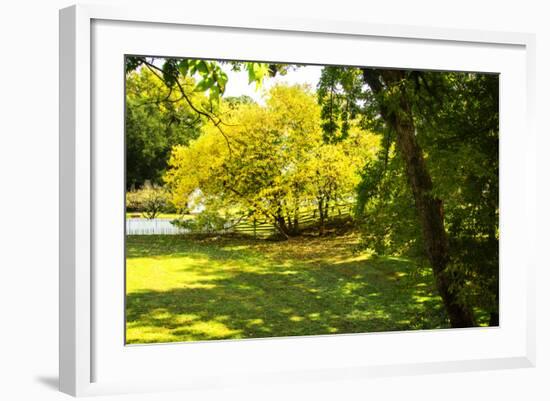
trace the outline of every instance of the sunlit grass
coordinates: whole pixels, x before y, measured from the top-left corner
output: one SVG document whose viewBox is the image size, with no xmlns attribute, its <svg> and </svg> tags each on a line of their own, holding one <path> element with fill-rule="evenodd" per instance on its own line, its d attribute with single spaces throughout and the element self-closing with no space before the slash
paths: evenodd
<svg viewBox="0 0 550 401">
<path fill-rule="evenodd" d="M 432 276 L 428 269 L 420 269 L 407 259 L 375 257 L 367 252 L 355 252 L 357 235 L 335 237 L 303 237 L 280 242 L 222 237 L 196 238 L 181 236 L 128 236 L 127 244 L 127 343 L 139 343 L 248 338 L 384 331 L 448 327 L 441 302 L 435 293 Z"/>
</svg>

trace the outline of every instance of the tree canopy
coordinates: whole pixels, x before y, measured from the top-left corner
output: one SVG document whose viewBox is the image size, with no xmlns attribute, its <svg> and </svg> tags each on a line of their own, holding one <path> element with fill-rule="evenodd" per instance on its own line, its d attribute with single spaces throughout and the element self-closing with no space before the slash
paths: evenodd
<svg viewBox="0 0 550 401">
<path fill-rule="evenodd" d="M 204 117 L 195 113 L 187 103 L 179 101 L 178 93 L 170 90 L 165 86 L 164 82 L 147 69 L 142 69 L 128 73 L 126 81 L 126 118 L 125 122 L 126 136 L 126 172 L 127 188 L 140 187 L 148 180 L 154 183 L 160 184 L 167 165 L 167 161 L 172 147 L 177 144 L 187 144 L 190 140 L 198 137 L 205 121 Z M 206 107 L 207 99 L 202 92 L 196 92 L 190 91 L 189 95 L 194 103 Z M 180 83 L 185 88 L 194 88 L 195 84 L 193 78 L 187 78 Z"/>
<path fill-rule="evenodd" d="M 384 146 L 376 162 L 367 164 L 358 191 L 358 210 L 364 218 L 365 239 L 388 252 L 409 250 L 427 258 L 431 265 L 453 325 L 459 327 L 476 325 L 472 308 L 481 308 L 489 313 L 492 326 L 498 324 L 498 76 L 490 74 L 388 70 L 362 68 L 363 81 L 369 88 L 364 91 L 355 90 L 365 102 L 361 114 L 365 117 L 364 122 L 381 135 Z"/>
<path fill-rule="evenodd" d="M 166 168 L 170 150 L 175 145 L 185 145 L 191 139 L 198 138 L 203 123 L 208 122 L 214 125 L 221 135 L 225 135 L 224 128 L 225 123 L 218 112 L 220 100 L 225 91 L 228 77 L 222 68 L 222 62 L 196 59 L 181 59 L 171 58 L 157 59 L 150 57 L 127 56 L 125 61 L 126 65 L 126 158 L 127 172 L 126 183 L 127 189 L 143 186 L 147 180 L 158 184 L 162 183 L 162 176 Z M 264 78 L 278 74 L 285 74 L 289 65 L 248 62 L 232 62 L 228 63 L 234 71 L 243 70 L 247 72 L 249 83 L 260 86 Z M 249 103 L 252 99 L 244 97 L 223 99 L 230 104 Z"/>
<path fill-rule="evenodd" d="M 347 139 L 336 144 L 324 142 L 320 122 L 320 109 L 314 94 L 306 88 L 298 86 L 276 86 L 270 91 L 266 106 L 245 103 L 238 106 L 221 104 L 221 110 L 226 124 L 226 138 L 221 137 L 214 124 L 207 124 L 200 138 L 191 142 L 189 146 L 178 146 L 173 149 L 166 181 L 174 197 L 173 202 L 184 208 L 199 189 L 204 204 L 231 209 L 234 213 L 271 221 L 286 236 L 298 234 L 299 230 L 297 216 L 301 210 L 316 208 L 322 220 L 327 215 L 329 204 L 353 200 L 355 188 L 359 181 L 359 171 L 366 158 L 374 156 L 378 143 L 377 138 L 353 125 Z"/>
</svg>

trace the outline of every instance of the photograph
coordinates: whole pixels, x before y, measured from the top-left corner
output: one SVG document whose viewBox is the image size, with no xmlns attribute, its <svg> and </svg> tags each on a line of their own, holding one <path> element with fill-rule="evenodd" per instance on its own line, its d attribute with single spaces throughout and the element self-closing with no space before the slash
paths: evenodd
<svg viewBox="0 0 550 401">
<path fill-rule="evenodd" d="M 499 326 L 499 73 L 402 69 L 371 66 L 298 64 L 287 62 L 204 59 L 143 55 L 124 56 L 125 89 L 125 344 L 136 344 L 310 336 Z"/>
</svg>

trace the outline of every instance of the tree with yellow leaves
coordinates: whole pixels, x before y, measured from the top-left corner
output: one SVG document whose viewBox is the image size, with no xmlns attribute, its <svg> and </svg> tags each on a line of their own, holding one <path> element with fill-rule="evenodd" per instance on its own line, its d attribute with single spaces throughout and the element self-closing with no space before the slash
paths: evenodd
<svg viewBox="0 0 550 401">
<path fill-rule="evenodd" d="M 190 196 L 196 198 L 198 192 L 206 210 L 216 208 L 219 212 L 235 218 L 247 217 L 271 222 L 281 234 L 287 237 L 300 234 L 300 213 L 306 210 L 318 210 L 320 232 L 322 235 L 329 212 L 329 205 L 353 200 L 355 187 L 359 181 L 359 172 L 366 159 L 376 154 L 378 146 L 377 138 L 353 125 L 345 140 L 335 143 L 325 143 L 321 129 L 321 111 L 315 96 L 308 87 L 276 85 L 271 89 L 265 107 L 254 103 L 229 106 L 222 101 L 220 107 L 224 123 L 224 136 L 214 124 L 206 124 L 200 137 L 186 146 L 175 146 L 172 151 L 165 180 L 172 194 L 172 201 L 183 209 L 187 206 Z"/>
</svg>

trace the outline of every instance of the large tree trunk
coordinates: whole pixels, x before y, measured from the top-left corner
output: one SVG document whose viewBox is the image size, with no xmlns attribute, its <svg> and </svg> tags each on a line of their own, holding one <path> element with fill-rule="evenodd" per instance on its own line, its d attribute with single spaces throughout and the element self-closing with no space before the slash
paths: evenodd
<svg viewBox="0 0 550 401">
<path fill-rule="evenodd" d="M 395 133 L 398 149 L 405 163 L 408 180 L 414 197 L 416 208 L 422 228 L 423 238 L 428 258 L 435 278 L 438 291 L 442 299 L 451 323 L 452 327 L 471 327 L 476 325 L 471 309 L 460 302 L 456 295 L 456 291 L 451 291 L 452 279 L 446 270 L 449 259 L 448 239 L 444 226 L 443 202 L 432 195 L 433 184 L 425 163 L 423 153 L 416 139 L 414 121 L 410 101 L 403 86 L 406 72 L 397 70 L 386 70 L 364 69 L 363 74 L 364 79 L 376 95 L 381 95 L 383 90 L 390 88 L 394 97 L 391 109 L 381 102 L 380 111 L 382 117 Z"/>
</svg>

